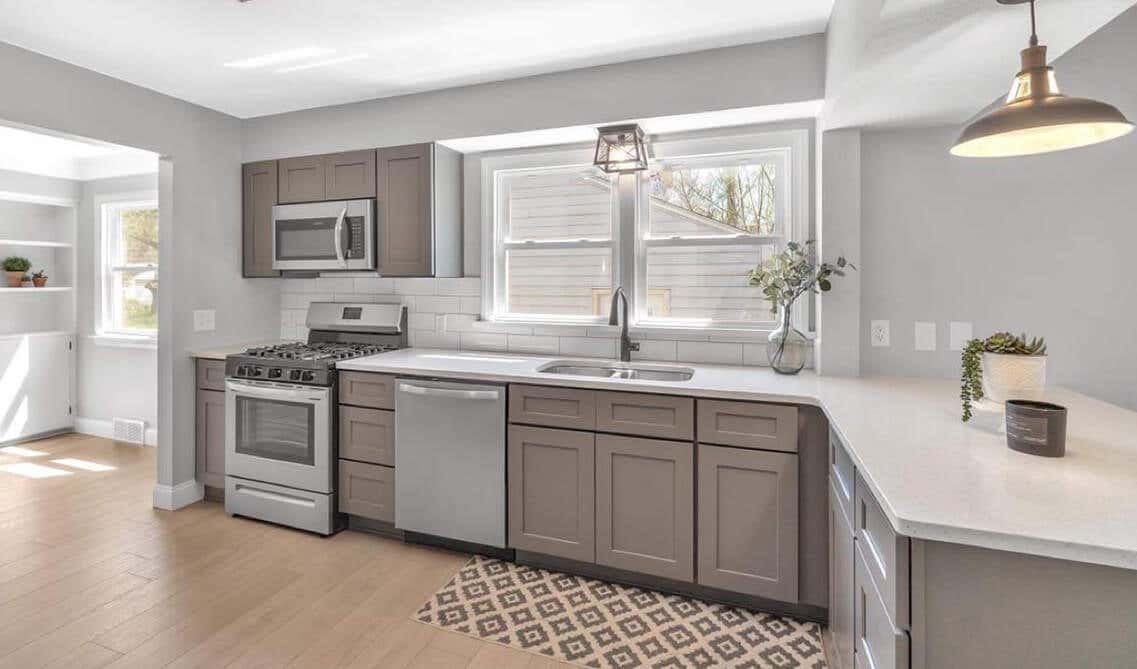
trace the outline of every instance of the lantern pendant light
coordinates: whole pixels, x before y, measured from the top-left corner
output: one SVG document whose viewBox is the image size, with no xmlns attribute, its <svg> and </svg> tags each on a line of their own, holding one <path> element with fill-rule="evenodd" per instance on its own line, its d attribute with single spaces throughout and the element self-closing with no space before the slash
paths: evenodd
<svg viewBox="0 0 1137 669">
<path fill-rule="evenodd" d="M 598 128 L 598 136 L 594 159 L 594 165 L 609 173 L 629 172 L 646 170 L 648 166 L 648 158 L 644 132 L 639 125 L 633 124 L 610 126 Z"/>
<path fill-rule="evenodd" d="M 1031 31 L 1029 46 L 1021 52 L 1022 70 L 1016 75 L 1005 103 L 998 109 L 972 122 L 965 128 L 951 151 L 953 155 L 967 157 L 1004 157 L 1037 154 L 1091 145 L 1120 137 L 1132 131 L 1134 127 L 1118 109 L 1105 103 L 1087 99 L 1063 96 L 1059 91 L 1053 69 L 1046 63 L 1046 47 L 1039 44 L 1036 32 L 1034 0 L 996 0 L 1003 5 L 1030 3 Z"/>
</svg>

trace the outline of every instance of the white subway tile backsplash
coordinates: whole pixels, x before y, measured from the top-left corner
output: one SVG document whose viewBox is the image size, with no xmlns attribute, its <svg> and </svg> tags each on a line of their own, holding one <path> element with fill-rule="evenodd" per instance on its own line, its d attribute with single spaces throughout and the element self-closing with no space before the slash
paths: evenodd
<svg viewBox="0 0 1137 669">
<path fill-rule="evenodd" d="M 675 361 L 677 353 L 676 341 L 650 340 L 642 340 L 638 342 L 641 350 L 632 352 L 632 357 L 637 360 L 660 361 Z"/>
<path fill-rule="evenodd" d="M 481 279 L 474 277 L 447 279 L 411 278 L 392 278 L 357 275 L 353 277 L 326 276 L 315 279 L 282 279 L 281 284 L 281 337 L 290 340 L 305 340 L 308 333 L 305 324 L 307 306 L 314 301 L 369 302 L 404 304 L 408 309 L 408 337 L 410 345 L 426 348 L 458 349 L 583 357 L 613 358 L 617 357 L 619 328 L 605 325 L 532 325 L 482 321 Z M 765 341 L 760 335 L 742 332 L 703 334 L 699 330 L 632 328 L 632 339 L 640 344 L 640 350 L 632 353 L 633 359 L 650 361 L 766 365 Z"/>
<path fill-rule="evenodd" d="M 419 312 L 440 313 L 454 313 L 458 312 L 459 302 L 459 298 L 454 296 L 433 296 L 415 295 L 415 311 Z"/>
<path fill-rule="evenodd" d="M 717 343 L 697 341 L 678 341 L 677 346 L 677 360 L 686 362 L 720 364 L 733 364 L 738 365 L 743 363 L 743 345 L 735 343 Z"/>
<path fill-rule="evenodd" d="M 320 277 L 315 280 L 315 290 L 323 292 L 337 292 L 350 293 L 355 290 L 354 279 L 349 278 L 329 277 Z"/>
<path fill-rule="evenodd" d="M 557 337 L 545 336 L 517 335 L 511 334 L 506 337 L 508 337 L 507 349 L 510 352 L 555 355 L 559 350 L 559 340 Z"/>
<path fill-rule="evenodd" d="M 560 337 L 560 343 L 559 354 L 566 356 L 593 357 L 614 358 L 617 354 L 617 341 L 613 339 L 607 339 L 583 337 Z"/>
<path fill-rule="evenodd" d="M 460 344 L 462 350 L 468 350 L 507 351 L 508 335 L 504 334 L 488 333 L 465 331 L 460 333 Z"/>
</svg>

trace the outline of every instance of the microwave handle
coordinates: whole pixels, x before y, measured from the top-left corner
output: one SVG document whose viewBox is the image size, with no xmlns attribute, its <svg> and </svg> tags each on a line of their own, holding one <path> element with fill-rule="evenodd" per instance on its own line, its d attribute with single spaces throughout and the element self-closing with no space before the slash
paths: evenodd
<svg viewBox="0 0 1137 669">
<path fill-rule="evenodd" d="M 344 254 L 342 239 L 345 225 L 345 219 L 347 212 L 347 206 L 344 207 L 337 218 L 334 229 L 334 242 L 336 257 L 341 267 L 346 267 L 347 263 Z"/>
</svg>

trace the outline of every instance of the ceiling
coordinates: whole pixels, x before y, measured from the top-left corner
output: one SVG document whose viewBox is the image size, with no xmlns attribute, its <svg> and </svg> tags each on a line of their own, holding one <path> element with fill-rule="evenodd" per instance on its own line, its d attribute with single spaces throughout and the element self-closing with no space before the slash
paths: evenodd
<svg viewBox="0 0 1137 669">
<path fill-rule="evenodd" d="M 78 180 L 100 179 L 115 176 L 157 172 L 157 154 L 146 151 L 118 145 L 49 133 L 37 129 L 0 125 L 0 169 L 24 173 Z"/>
<path fill-rule="evenodd" d="M 0 0 L 0 40 L 242 118 L 643 58 L 824 32 L 834 0 L 717 0 L 713 3 L 678 0 L 324 0 L 180 0 L 173 2 L 139 0 Z"/>
</svg>

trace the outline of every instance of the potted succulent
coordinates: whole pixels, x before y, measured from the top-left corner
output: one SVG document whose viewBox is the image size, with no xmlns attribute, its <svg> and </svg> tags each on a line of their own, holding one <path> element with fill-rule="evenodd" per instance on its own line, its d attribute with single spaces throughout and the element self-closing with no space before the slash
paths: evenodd
<svg viewBox="0 0 1137 669">
<path fill-rule="evenodd" d="M 3 267 L 6 274 L 7 282 L 9 287 L 21 287 L 25 274 L 30 269 L 31 264 L 26 258 L 15 256 L 9 256 L 3 262 Z"/>
<path fill-rule="evenodd" d="M 1016 336 L 1008 332 L 998 332 L 984 339 L 973 339 L 965 346 L 962 355 L 961 397 L 963 409 L 962 419 L 966 422 L 972 417 L 972 402 L 986 397 L 997 402 L 1005 402 L 1010 399 L 1041 399 L 1045 386 L 1046 360 L 1047 347 L 1043 338 L 1028 339 L 1026 333 Z"/>
<path fill-rule="evenodd" d="M 831 290 L 831 276 L 844 276 L 846 269 L 857 269 L 843 257 L 838 257 L 835 263 L 817 263 L 814 257 L 814 239 L 803 243 L 789 242 L 785 250 L 772 256 L 748 273 L 750 285 L 760 288 L 771 304 L 771 311 L 780 314 L 780 326 L 768 335 L 767 355 L 770 366 L 776 372 L 784 374 L 796 374 L 804 367 L 809 343 L 805 335 L 791 325 L 792 304 L 805 293 L 815 294 Z"/>
<path fill-rule="evenodd" d="M 34 287 L 41 288 L 46 285 L 48 277 L 45 270 L 41 269 L 33 273 L 31 277 Z"/>
</svg>

